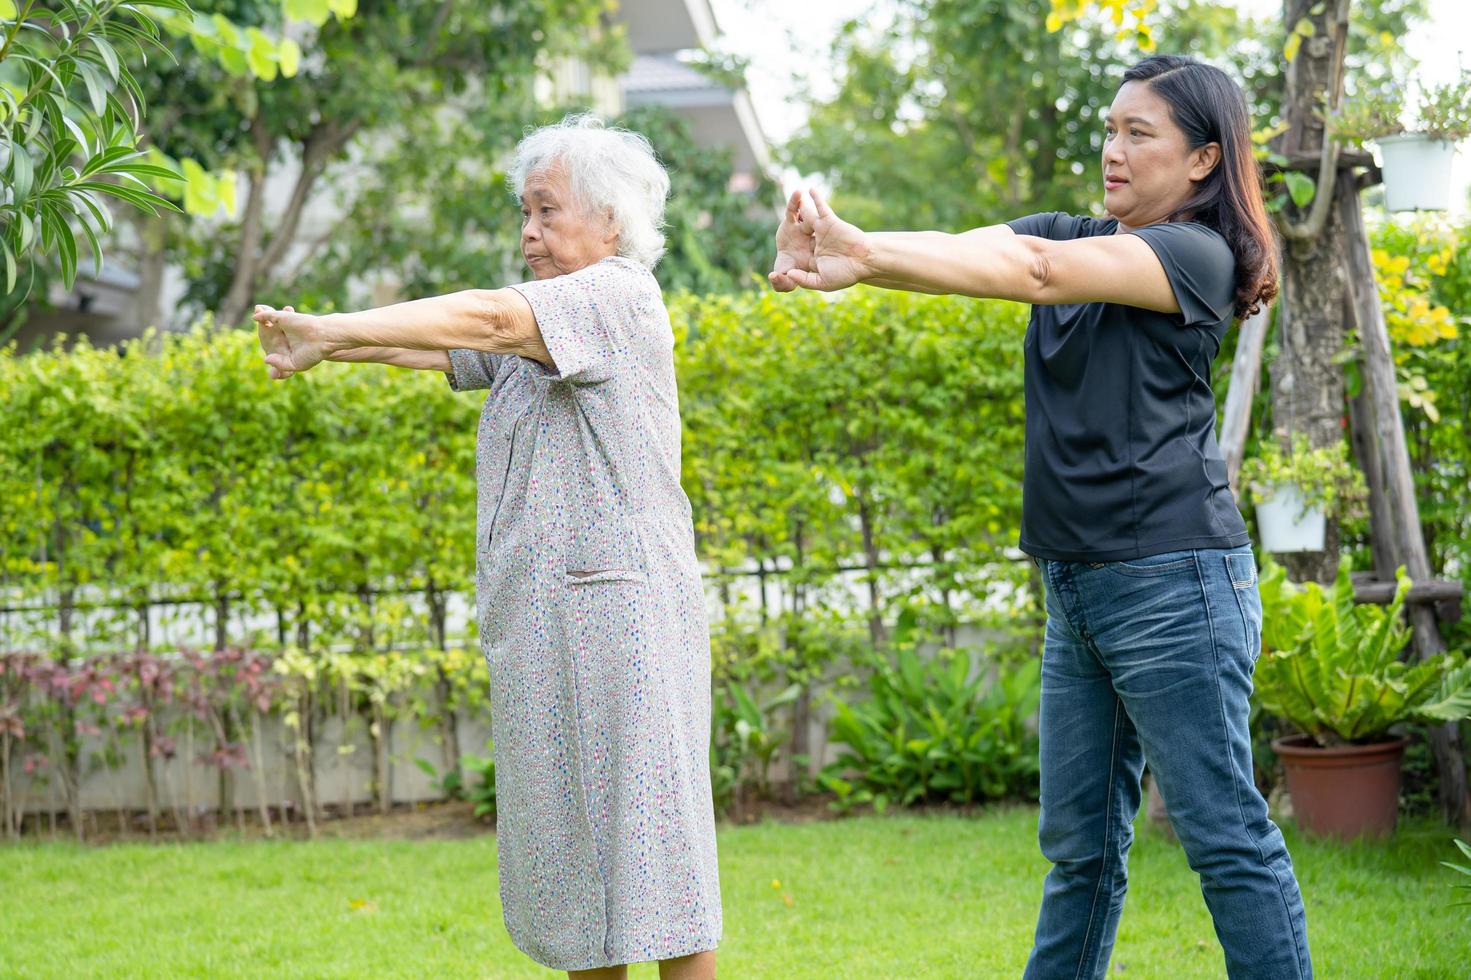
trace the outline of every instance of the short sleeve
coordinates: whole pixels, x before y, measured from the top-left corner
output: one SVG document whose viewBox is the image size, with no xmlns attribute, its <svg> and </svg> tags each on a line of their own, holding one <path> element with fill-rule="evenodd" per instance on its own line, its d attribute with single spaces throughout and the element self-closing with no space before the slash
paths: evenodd
<svg viewBox="0 0 1471 980">
<path fill-rule="evenodd" d="M 596 384 L 610 379 L 634 363 L 653 341 L 658 322 L 653 307 L 662 309 L 657 282 L 645 267 L 622 257 L 612 257 L 572 273 L 510 286 L 524 297 L 532 308 L 542 337 L 561 379 L 579 384 Z"/>
<path fill-rule="evenodd" d="M 503 355 L 465 349 L 450 349 L 448 353 L 452 371 L 446 373 L 446 377 L 453 391 L 467 391 L 491 388 Z"/>
<path fill-rule="evenodd" d="M 1226 241 L 1219 233 L 1198 223 L 1186 222 L 1170 222 L 1146 226 L 1134 232 L 1151 246 L 1162 265 L 1181 311 L 1182 325 L 1217 325 L 1231 322 L 1235 313 L 1235 257 Z"/>
<path fill-rule="evenodd" d="M 1028 215 L 1005 223 L 1018 235 L 1061 241 L 1092 236 L 1112 229 L 1112 221 L 1105 224 L 1092 217 L 1072 215 L 1062 212 L 1047 212 Z"/>
</svg>

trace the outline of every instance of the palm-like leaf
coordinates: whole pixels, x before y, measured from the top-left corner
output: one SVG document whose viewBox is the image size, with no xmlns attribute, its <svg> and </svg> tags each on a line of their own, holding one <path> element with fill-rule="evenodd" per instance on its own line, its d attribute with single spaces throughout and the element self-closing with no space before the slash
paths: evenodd
<svg viewBox="0 0 1471 980">
<path fill-rule="evenodd" d="M 1414 713 L 1416 720 L 1432 722 L 1444 722 L 1457 721 L 1471 717 L 1471 663 L 1463 659 L 1458 661 L 1448 656 L 1443 660 L 1446 666 L 1437 670 L 1434 679 L 1439 681 L 1433 692 L 1415 706 Z"/>
<path fill-rule="evenodd" d="M 1273 648 L 1262 656 L 1256 671 L 1256 694 L 1262 707 L 1314 737 L 1321 744 L 1367 741 L 1382 737 L 1392 726 L 1405 721 L 1442 722 L 1471 717 L 1471 669 L 1460 656 L 1447 656 L 1408 665 L 1401 659 L 1411 635 L 1402 613 L 1411 582 L 1399 568 L 1395 595 L 1387 607 L 1355 603 L 1346 562 L 1329 591 L 1311 582 L 1299 588 L 1289 584 L 1279 567 L 1271 566 L 1263 573 L 1264 638 Z"/>
</svg>

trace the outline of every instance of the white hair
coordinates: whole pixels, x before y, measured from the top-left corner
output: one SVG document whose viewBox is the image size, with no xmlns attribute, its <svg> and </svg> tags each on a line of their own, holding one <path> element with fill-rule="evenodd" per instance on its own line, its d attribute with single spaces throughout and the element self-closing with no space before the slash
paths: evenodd
<svg viewBox="0 0 1471 980">
<path fill-rule="evenodd" d="M 555 164 L 567 175 L 572 196 L 587 216 L 609 216 L 619 235 L 617 253 L 652 269 L 665 251 L 664 210 L 671 183 L 646 136 L 629 130 L 606 127 L 599 118 L 589 113 L 567 115 L 560 123 L 532 130 L 517 145 L 510 173 L 512 190 L 518 199 L 522 196 L 528 176 Z"/>
</svg>

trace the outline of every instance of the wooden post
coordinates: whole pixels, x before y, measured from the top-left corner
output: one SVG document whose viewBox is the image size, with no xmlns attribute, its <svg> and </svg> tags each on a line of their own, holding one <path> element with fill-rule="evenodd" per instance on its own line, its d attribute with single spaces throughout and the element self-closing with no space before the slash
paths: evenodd
<svg viewBox="0 0 1471 980">
<path fill-rule="evenodd" d="M 1365 383 L 1358 394 L 1350 400 L 1350 429 L 1351 443 L 1365 477 L 1368 491 L 1371 547 L 1373 552 L 1375 577 L 1385 582 L 1393 583 L 1396 567 L 1395 526 L 1388 504 L 1382 455 L 1379 441 L 1375 434 L 1375 419 Z"/>
<path fill-rule="evenodd" d="M 1264 343 L 1271 319 L 1271 307 L 1264 307 L 1258 313 L 1241 320 L 1230 376 L 1230 386 L 1221 416 L 1219 444 L 1227 469 L 1228 478 L 1239 505 L 1243 495 L 1236 485 L 1250 428 L 1250 415 L 1253 399 L 1258 389 Z"/>
<path fill-rule="evenodd" d="M 1393 525 L 1392 534 L 1383 536 L 1394 544 L 1393 561 L 1404 565 L 1410 578 L 1417 583 L 1430 583 L 1431 571 L 1423 537 L 1386 323 L 1377 294 L 1369 248 L 1358 193 L 1343 196 L 1341 215 L 1348 247 L 1349 288 L 1360 335 L 1365 391 L 1372 409 L 1372 425 L 1366 435 L 1377 442 L 1384 480 L 1385 509 Z M 1458 723 L 1430 726 L 1428 734 L 1440 781 L 1442 812 L 1446 821 L 1452 825 L 1471 822 L 1471 796 Z M 1414 654 L 1423 660 L 1444 653 L 1446 648 L 1438 628 L 1434 608 L 1421 602 L 1407 606 L 1412 629 Z"/>
</svg>

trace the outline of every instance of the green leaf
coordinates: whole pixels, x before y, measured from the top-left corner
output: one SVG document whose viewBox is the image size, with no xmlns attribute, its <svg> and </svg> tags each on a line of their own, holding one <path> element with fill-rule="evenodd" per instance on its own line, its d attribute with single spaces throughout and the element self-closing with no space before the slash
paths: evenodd
<svg viewBox="0 0 1471 980">
<path fill-rule="evenodd" d="M 0 20 L 15 20 L 18 16 L 18 11 L 12 0 L 0 0 Z"/>
<path fill-rule="evenodd" d="M 238 47 L 223 45 L 218 50 L 220 63 L 225 70 L 235 76 L 244 76 L 250 73 L 247 57 Z"/>
<path fill-rule="evenodd" d="M 0 249 L 3 249 L 6 275 L 6 295 L 8 296 L 14 292 L 17 273 L 15 258 L 7 242 L 0 241 Z"/>
<path fill-rule="evenodd" d="M 12 143 L 10 168 L 13 202 L 18 205 L 28 197 L 33 185 L 34 170 L 29 153 L 24 145 L 19 143 Z"/>
<path fill-rule="evenodd" d="M 94 111 L 99 116 L 103 114 L 107 104 L 107 98 L 108 86 L 95 66 L 88 62 L 78 60 L 75 64 L 83 79 Z"/>
<path fill-rule="evenodd" d="M 103 251 L 98 236 L 84 217 L 79 219 L 79 224 L 89 243 L 92 254 L 94 275 L 101 277 L 103 266 Z"/>
<path fill-rule="evenodd" d="M 332 9 L 328 0 L 284 0 L 283 8 L 288 18 L 296 20 L 304 20 L 318 27 L 324 25 L 330 14 Z"/>
<path fill-rule="evenodd" d="M 1312 37 L 1315 33 L 1315 26 L 1313 22 L 1306 18 L 1301 18 L 1294 27 L 1294 33 L 1303 37 Z"/>
<path fill-rule="evenodd" d="M 119 81 L 120 69 L 120 59 L 111 44 L 101 34 L 93 33 L 89 38 L 106 64 L 111 79 L 115 82 Z"/>
<path fill-rule="evenodd" d="M 252 27 L 247 29 L 247 48 L 246 57 L 252 73 L 263 80 L 268 81 L 274 80 L 278 73 L 277 59 L 278 51 L 276 43 L 257 28 Z"/>
<path fill-rule="evenodd" d="M 52 216 L 54 243 L 57 249 L 63 285 L 69 290 L 74 285 L 76 274 L 77 256 L 75 238 L 71 230 L 64 221 L 58 217 Z"/>
<path fill-rule="evenodd" d="M 219 201 L 213 178 L 196 161 L 186 158 L 181 162 L 184 184 L 184 208 L 187 213 L 202 216 L 211 216 L 219 209 Z"/>
<path fill-rule="evenodd" d="M 151 214 L 157 214 L 157 209 L 161 208 L 183 214 L 183 210 L 169 201 L 153 193 L 119 185 L 89 181 L 73 185 L 78 187 L 119 198 Z"/>
<path fill-rule="evenodd" d="M 1303 36 L 1295 32 L 1290 34 L 1285 43 L 1283 50 L 1284 59 L 1289 63 L 1294 60 L 1300 48 Z"/>
<path fill-rule="evenodd" d="M 280 44 L 277 55 L 282 76 L 287 78 L 294 77 L 298 71 L 301 55 L 301 50 L 297 42 L 289 38 L 283 38 Z"/>
<path fill-rule="evenodd" d="M 1284 175 L 1289 194 L 1294 204 L 1300 208 L 1308 205 L 1313 199 L 1316 193 L 1316 184 L 1313 178 L 1299 171 L 1285 171 Z"/>
</svg>

